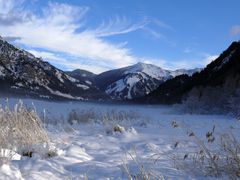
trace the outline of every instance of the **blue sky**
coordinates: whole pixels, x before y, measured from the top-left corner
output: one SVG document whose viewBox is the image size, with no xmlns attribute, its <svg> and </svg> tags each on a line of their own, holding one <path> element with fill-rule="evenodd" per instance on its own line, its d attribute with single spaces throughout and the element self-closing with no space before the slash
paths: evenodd
<svg viewBox="0 0 240 180">
<path fill-rule="evenodd" d="M 126 66 L 141 62 L 151 63 L 167 69 L 190 68 L 203 67 L 229 46 L 232 41 L 240 39 L 240 0 L 203 0 L 199 1 L 187 0 L 85 0 L 55 0 L 50 1 L 46 0 L 0 0 L 0 35 L 4 37 L 19 47 L 26 49 L 37 56 L 40 57 L 61 69 L 68 70 L 79 68 L 88 70 L 97 73 L 107 70 Z"/>
</svg>

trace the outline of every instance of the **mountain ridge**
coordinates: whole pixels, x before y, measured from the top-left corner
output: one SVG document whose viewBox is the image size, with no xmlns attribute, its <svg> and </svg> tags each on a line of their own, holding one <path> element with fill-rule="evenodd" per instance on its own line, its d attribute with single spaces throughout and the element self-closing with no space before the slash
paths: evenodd
<svg viewBox="0 0 240 180">
<path fill-rule="evenodd" d="M 30 53 L 24 50 L 17 48 L 3 39 L 4 38 L 0 38 L 0 77 L 1 83 L 5 88 L 1 91 L 7 91 L 4 93 L 13 93 L 25 96 L 30 96 L 51 99 L 69 99 L 76 100 L 97 99 L 106 96 L 101 94 L 97 89 L 86 84 L 82 84 L 76 79 L 68 75 L 61 70 L 56 68 L 47 62 L 44 61 L 40 58 L 36 57 Z"/>
<path fill-rule="evenodd" d="M 207 101 L 205 96 L 211 94 L 213 95 L 207 98 L 209 99 L 216 97 L 211 101 L 217 104 L 218 99 L 222 99 L 214 95 L 220 94 L 226 93 L 226 97 L 231 96 L 231 94 L 235 94 L 235 92 L 240 86 L 240 41 L 235 41 L 224 51 L 220 55 L 217 59 L 213 61 L 209 64 L 200 72 L 195 73 L 191 76 L 184 75 L 178 76 L 161 84 L 158 88 L 148 95 L 142 98 L 138 98 L 138 102 L 150 103 L 169 104 L 181 103 L 194 95 L 198 101 Z M 222 102 L 227 103 L 226 100 Z"/>
</svg>

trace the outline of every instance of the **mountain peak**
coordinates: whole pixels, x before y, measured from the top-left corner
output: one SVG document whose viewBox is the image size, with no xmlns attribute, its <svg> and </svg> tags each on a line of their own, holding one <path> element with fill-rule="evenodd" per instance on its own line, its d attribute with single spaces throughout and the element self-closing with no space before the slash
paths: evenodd
<svg viewBox="0 0 240 180">
<path fill-rule="evenodd" d="M 142 62 L 137 62 L 136 64 L 142 65 L 140 64 L 146 64 Z"/>
<path fill-rule="evenodd" d="M 152 66 L 159 67 L 157 66 L 152 64 L 141 62 L 139 62 L 134 65 L 132 66 L 140 66 L 141 67 Z"/>
<path fill-rule="evenodd" d="M 136 66 L 142 66 L 149 65 L 147 63 L 139 62 L 134 65 Z"/>
<path fill-rule="evenodd" d="M 127 67 L 128 68 L 129 68 L 136 71 L 147 71 L 152 70 L 157 71 L 155 70 L 160 71 L 165 71 L 165 70 L 158 66 L 152 64 L 140 62 L 137 63 L 137 64 Z"/>
<path fill-rule="evenodd" d="M 162 79 L 162 77 L 166 77 L 170 75 L 170 71 L 162 69 L 162 68 L 155 65 L 143 63 L 141 62 L 140 62 L 136 64 L 131 66 L 126 67 L 125 70 L 124 74 L 141 73 L 147 74 L 148 75 L 154 78 L 159 79 L 159 78 Z"/>
</svg>

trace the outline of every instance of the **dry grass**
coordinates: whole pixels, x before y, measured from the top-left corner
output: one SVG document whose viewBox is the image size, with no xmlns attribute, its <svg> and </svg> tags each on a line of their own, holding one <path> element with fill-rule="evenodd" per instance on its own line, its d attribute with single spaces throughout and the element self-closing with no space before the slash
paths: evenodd
<svg viewBox="0 0 240 180">
<path fill-rule="evenodd" d="M 180 153 L 175 153 L 173 157 L 175 167 L 190 173 L 194 173 L 196 175 L 202 176 L 223 177 L 227 177 L 231 179 L 236 179 L 240 178 L 240 143 L 234 134 L 230 131 L 222 133 L 215 133 L 215 124 L 212 129 L 205 134 L 205 139 L 200 138 L 192 131 L 185 125 L 177 125 L 174 122 L 174 128 L 181 128 L 187 131 L 188 141 L 191 141 L 194 145 L 194 149 L 189 148 L 189 150 L 184 152 L 184 154 Z M 175 146 L 177 152 L 178 145 L 182 142 L 177 142 L 173 145 Z"/>
<path fill-rule="evenodd" d="M 126 175 L 129 180 L 164 180 L 164 178 L 161 174 L 160 172 L 156 172 L 151 169 L 151 166 L 150 169 L 148 169 L 145 167 L 144 163 L 143 163 L 138 159 L 139 157 L 136 152 L 136 150 L 132 150 L 134 151 L 130 153 L 127 153 L 127 157 L 129 157 L 128 160 L 130 157 L 130 163 L 131 161 L 133 166 L 134 165 L 135 166 L 135 170 L 131 170 L 131 169 L 127 163 L 123 161 L 123 165 L 122 166 L 124 174 Z"/>
<path fill-rule="evenodd" d="M 30 150 L 34 146 L 41 144 L 48 144 L 50 141 L 47 134 L 44 129 L 42 125 L 41 121 L 37 114 L 34 110 L 28 110 L 21 102 L 17 103 L 12 111 L 8 106 L 0 108 L 0 149 L 9 149 L 19 153 L 22 154 L 26 151 Z"/>
</svg>

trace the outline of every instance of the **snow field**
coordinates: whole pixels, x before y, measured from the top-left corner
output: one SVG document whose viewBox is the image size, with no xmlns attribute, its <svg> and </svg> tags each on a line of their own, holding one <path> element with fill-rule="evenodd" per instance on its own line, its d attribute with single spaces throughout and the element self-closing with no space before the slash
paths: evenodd
<svg viewBox="0 0 240 180">
<path fill-rule="evenodd" d="M 51 146 L 57 154 L 53 157 L 43 157 L 37 154 L 30 158 L 18 155 L 18 158 L 14 158 L 7 164 L 3 164 L 0 169 L 0 179 L 96 179 L 128 179 L 130 175 L 132 178 L 149 177 L 161 179 L 198 179 L 205 178 L 202 173 L 185 171 L 176 167 L 177 163 L 181 161 L 175 162 L 173 158 L 177 155 L 179 160 L 183 160 L 185 153 L 194 151 L 197 147 L 192 138 L 187 135 L 190 128 L 198 137 L 204 139 L 206 132 L 210 131 L 215 124 L 216 133 L 219 133 L 231 130 L 239 138 L 238 132 L 240 124 L 233 118 L 227 116 L 211 115 L 201 115 L 181 114 L 171 107 L 161 106 L 139 106 L 123 105 L 88 103 L 81 103 L 69 102 L 61 103 L 47 102 L 27 99 L 23 102 L 28 106 L 32 106 L 32 101 L 40 117 L 46 120 L 45 128 L 51 140 Z M 85 118 L 84 113 L 87 114 L 87 121 L 73 121 L 72 126 L 68 122 L 69 114 L 73 109 L 77 112 L 84 112 L 79 115 Z M 15 99 L 10 99 L 8 103 L 11 108 L 18 101 Z M 173 128 L 173 122 L 184 128 Z M 4 99 L 0 103 L 5 104 Z M 52 123 L 47 119 L 53 119 Z M 210 147 L 215 145 L 209 144 Z M 175 146 L 178 141 L 177 148 Z"/>
</svg>

